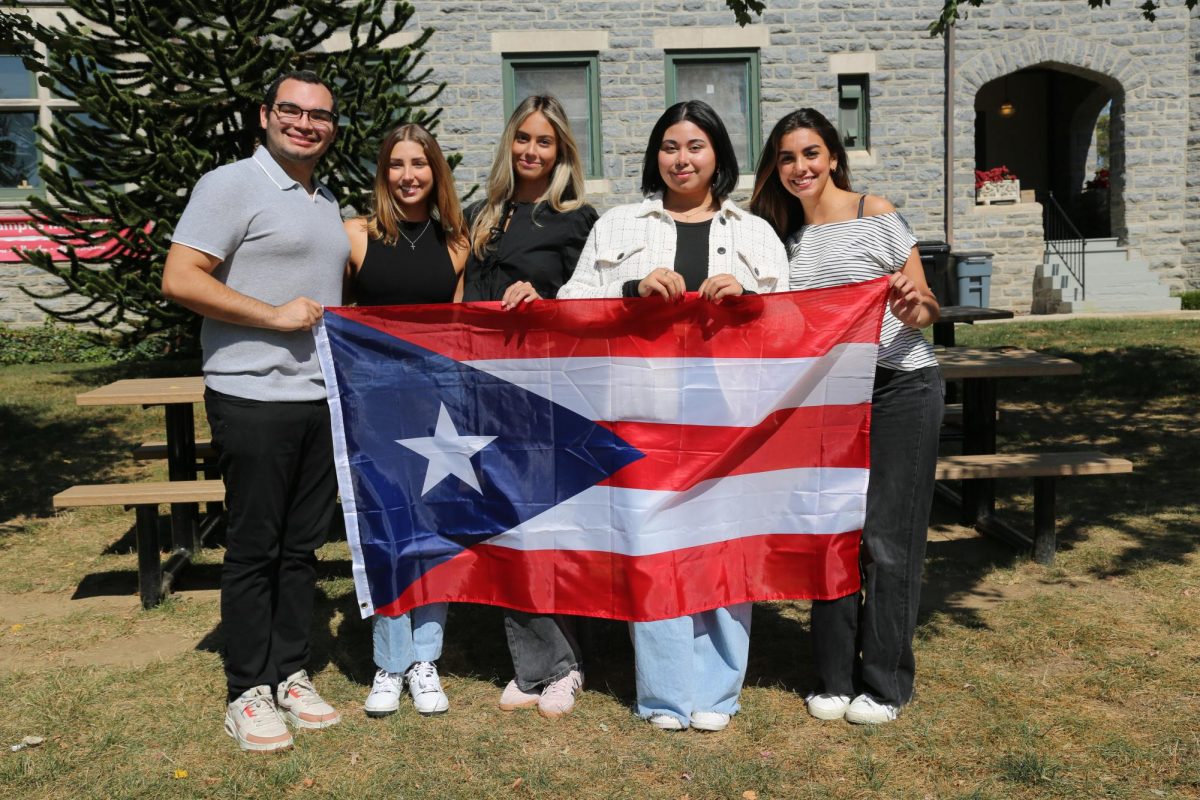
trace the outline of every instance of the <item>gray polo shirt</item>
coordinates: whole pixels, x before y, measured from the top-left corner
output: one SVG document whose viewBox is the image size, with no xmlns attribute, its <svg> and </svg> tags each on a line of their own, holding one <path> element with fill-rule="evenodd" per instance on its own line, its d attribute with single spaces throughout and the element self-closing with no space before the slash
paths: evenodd
<svg viewBox="0 0 1200 800">
<path fill-rule="evenodd" d="M 171 240 L 222 259 L 212 275 L 238 292 L 276 306 L 303 295 L 323 305 L 339 305 L 341 300 L 343 268 L 350 252 L 335 196 L 320 183 L 311 197 L 301 184 L 289 177 L 265 147 L 259 147 L 254 156 L 209 172 L 198 181 Z M 254 400 L 281 401 L 321 400 L 326 396 L 312 331 L 282 332 L 237 325 L 205 317 L 202 329 L 203 367 L 206 385 L 222 393 Z"/>
</svg>

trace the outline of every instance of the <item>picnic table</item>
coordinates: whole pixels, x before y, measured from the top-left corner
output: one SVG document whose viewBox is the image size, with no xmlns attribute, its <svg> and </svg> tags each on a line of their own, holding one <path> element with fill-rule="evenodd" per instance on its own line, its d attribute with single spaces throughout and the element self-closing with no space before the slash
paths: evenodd
<svg viewBox="0 0 1200 800">
<path fill-rule="evenodd" d="M 990 349 L 936 346 L 935 353 L 945 380 L 961 380 L 963 385 L 963 455 L 996 455 L 996 386 L 999 379 L 1078 375 L 1082 373 L 1081 365 L 1069 359 L 1018 347 L 1007 347 Z M 995 504 L 994 479 L 978 479 L 964 482 L 961 497 L 963 524 L 992 527 Z"/>
<path fill-rule="evenodd" d="M 191 481 L 196 479 L 197 455 L 195 433 L 194 404 L 203 401 L 204 382 L 201 376 L 188 377 L 125 379 L 76 395 L 76 404 L 83 406 L 139 405 L 144 407 L 160 405 L 164 407 L 168 476 L 170 481 Z M 171 521 L 173 550 L 184 549 L 191 552 L 199 548 L 200 538 L 197 503 L 172 503 L 171 508 Z"/>
<path fill-rule="evenodd" d="M 933 341 L 935 345 L 950 347 L 955 346 L 955 324 L 972 324 L 976 321 L 1010 319 L 1014 317 L 1014 312 L 1007 310 L 969 306 L 941 306 L 939 320 L 933 324 Z"/>
</svg>

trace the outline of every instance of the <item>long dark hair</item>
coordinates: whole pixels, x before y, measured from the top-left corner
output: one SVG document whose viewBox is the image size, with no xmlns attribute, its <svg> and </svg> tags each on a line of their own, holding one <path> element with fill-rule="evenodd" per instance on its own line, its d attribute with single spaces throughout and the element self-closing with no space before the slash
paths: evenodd
<svg viewBox="0 0 1200 800">
<path fill-rule="evenodd" d="M 826 117 L 814 109 L 805 107 L 787 114 L 775 125 L 763 147 L 756 172 L 754 189 L 750 205 L 751 212 L 768 221 L 781 239 L 785 239 L 804 223 L 803 207 L 798 199 L 786 190 L 779 179 L 777 163 L 782 139 L 787 134 L 799 129 L 812 130 L 820 136 L 836 164 L 830 175 L 835 187 L 851 192 L 850 170 L 846 151 L 836 130 Z"/>
<path fill-rule="evenodd" d="M 689 100 L 672 105 L 660 117 L 653 128 L 645 151 L 641 189 L 644 195 L 667 191 L 658 166 L 658 155 L 666 130 L 673 125 L 685 121 L 691 122 L 703 130 L 710 140 L 716 154 L 716 168 L 712 181 L 711 190 L 715 201 L 720 203 L 735 189 L 739 174 L 736 154 L 725 126 L 713 108 L 703 101 Z"/>
</svg>

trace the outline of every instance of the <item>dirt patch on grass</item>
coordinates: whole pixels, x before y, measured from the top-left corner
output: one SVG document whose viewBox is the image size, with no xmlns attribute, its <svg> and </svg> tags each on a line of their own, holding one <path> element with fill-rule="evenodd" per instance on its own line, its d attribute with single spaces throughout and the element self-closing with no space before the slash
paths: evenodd
<svg viewBox="0 0 1200 800">
<path fill-rule="evenodd" d="M 157 619 L 144 616 L 136 596 L 101 596 L 73 599 L 67 594 L 35 592 L 22 593 L 0 593 L 0 671 L 39 670 L 63 666 L 100 666 L 135 667 L 173 658 L 179 654 L 196 650 L 203 637 L 179 624 L 179 620 L 170 617 Z M 129 632 L 88 642 L 83 630 L 92 627 L 93 621 L 103 617 L 134 621 Z M 176 596 L 191 601 L 215 601 L 219 593 L 213 590 L 200 590 Z M 41 632 L 51 628 L 55 630 L 47 636 Z M 74 628 L 81 636 L 71 635 Z"/>
</svg>

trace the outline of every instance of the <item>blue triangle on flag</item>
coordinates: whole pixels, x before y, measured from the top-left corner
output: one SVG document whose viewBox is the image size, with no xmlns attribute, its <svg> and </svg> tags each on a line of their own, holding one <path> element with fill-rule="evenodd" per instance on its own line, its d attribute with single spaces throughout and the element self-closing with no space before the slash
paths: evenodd
<svg viewBox="0 0 1200 800">
<path fill-rule="evenodd" d="M 375 606 L 388 605 L 425 572 L 471 546 L 510 529 L 602 481 L 644 454 L 601 425 L 515 384 L 363 324 L 329 313 L 324 320 L 336 371 L 361 547 Z M 443 405 L 458 435 L 496 437 L 469 459 L 481 491 L 450 473 L 423 493 L 430 460 L 397 441 L 432 437 Z"/>
</svg>

